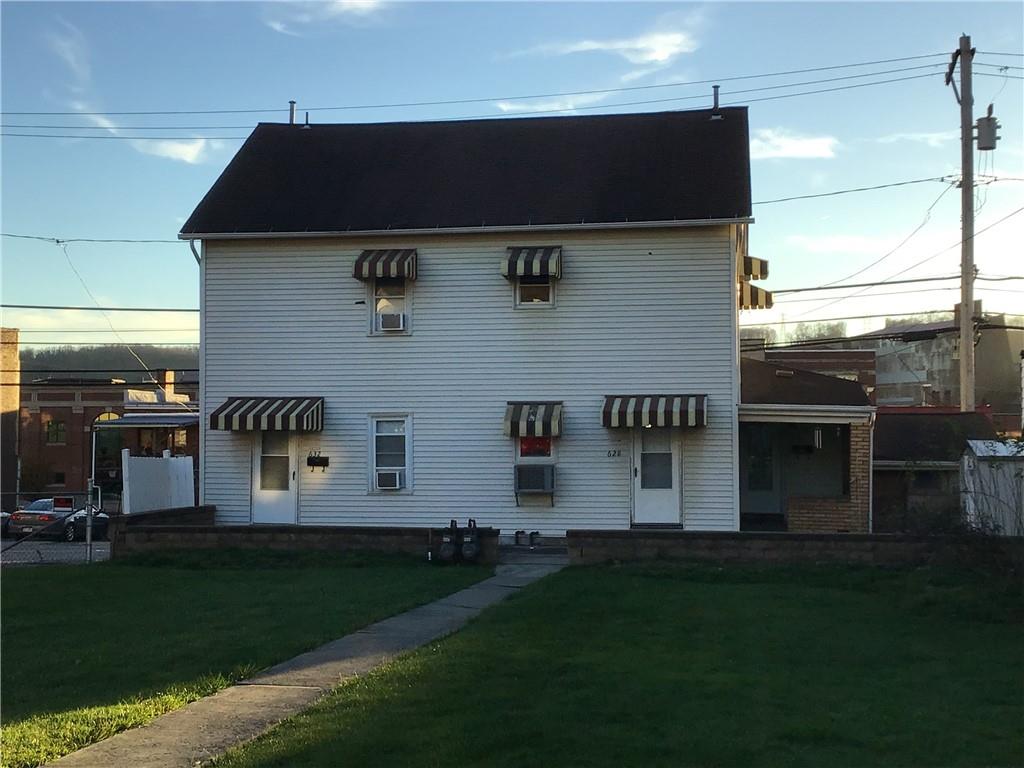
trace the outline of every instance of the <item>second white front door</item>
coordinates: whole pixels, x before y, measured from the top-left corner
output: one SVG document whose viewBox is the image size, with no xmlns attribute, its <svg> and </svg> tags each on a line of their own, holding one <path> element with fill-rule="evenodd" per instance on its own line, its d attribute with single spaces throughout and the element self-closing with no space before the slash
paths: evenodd
<svg viewBox="0 0 1024 768">
<path fill-rule="evenodd" d="M 271 524 L 292 524 L 296 522 L 297 496 L 297 442 L 292 433 L 281 431 L 264 431 L 256 436 L 256 443 L 253 455 L 252 482 L 252 523 Z"/>
<path fill-rule="evenodd" d="M 637 524 L 677 524 L 681 523 L 680 450 L 678 435 L 674 429 L 654 427 L 637 429 L 634 433 L 633 463 L 634 499 L 633 522 Z"/>
</svg>

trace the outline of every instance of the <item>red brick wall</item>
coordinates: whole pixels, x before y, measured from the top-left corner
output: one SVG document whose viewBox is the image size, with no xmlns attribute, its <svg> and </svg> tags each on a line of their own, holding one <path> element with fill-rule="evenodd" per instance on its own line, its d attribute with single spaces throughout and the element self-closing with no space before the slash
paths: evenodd
<svg viewBox="0 0 1024 768">
<path fill-rule="evenodd" d="M 789 497 L 786 510 L 788 531 L 803 533 L 869 533 L 871 465 L 871 424 L 850 426 L 850 493 L 846 498 Z"/>
</svg>

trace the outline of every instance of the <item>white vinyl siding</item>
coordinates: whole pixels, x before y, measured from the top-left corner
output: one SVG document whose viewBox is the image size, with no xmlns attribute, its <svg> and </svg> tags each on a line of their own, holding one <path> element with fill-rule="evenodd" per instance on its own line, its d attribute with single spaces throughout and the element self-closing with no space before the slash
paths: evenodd
<svg viewBox="0 0 1024 768">
<path fill-rule="evenodd" d="M 601 426 L 601 408 L 605 394 L 636 392 L 708 393 L 708 428 L 684 431 L 682 447 L 685 527 L 704 530 L 737 530 L 735 268 L 727 226 L 703 228 L 562 233 L 566 276 L 558 284 L 558 305 L 541 312 L 516 312 L 508 300 L 509 282 L 494 270 L 509 245 L 550 244 L 553 234 L 431 236 L 372 239 L 206 242 L 203 269 L 203 499 L 217 506 L 218 523 L 249 523 L 251 436 L 207 429 L 209 413 L 231 395 L 317 395 L 325 397 L 325 431 L 300 437 L 299 456 L 316 449 L 331 460 L 327 472 L 299 472 L 299 522 L 348 525 L 444 525 L 451 517 L 474 517 L 483 525 L 558 534 L 569 528 L 626 528 L 630 525 L 632 433 Z M 541 503 L 516 507 L 509 457 L 515 441 L 502 433 L 506 401 L 563 401 L 564 433 L 557 441 L 556 507 Z M 352 277 L 353 262 L 363 248 L 414 247 L 420 252 L 416 288 L 416 334 L 383 340 L 366 334 L 365 285 Z M 367 494 L 368 414 L 414 413 L 415 494 Z"/>
</svg>

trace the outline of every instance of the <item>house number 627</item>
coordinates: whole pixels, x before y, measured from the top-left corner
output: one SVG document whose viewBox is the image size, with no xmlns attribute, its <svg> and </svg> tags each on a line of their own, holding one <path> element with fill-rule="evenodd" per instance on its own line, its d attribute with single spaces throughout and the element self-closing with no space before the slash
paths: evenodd
<svg viewBox="0 0 1024 768">
<path fill-rule="evenodd" d="M 613 449 L 607 451 L 607 457 L 621 457 L 621 449 Z"/>
</svg>

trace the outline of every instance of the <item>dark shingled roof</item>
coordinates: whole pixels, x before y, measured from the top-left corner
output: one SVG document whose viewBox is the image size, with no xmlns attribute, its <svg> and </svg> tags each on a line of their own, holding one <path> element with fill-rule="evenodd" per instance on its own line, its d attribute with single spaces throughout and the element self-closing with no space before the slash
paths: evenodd
<svg viewBox="0 0 1024 768">
<path fill-rule="evenodd" d="M 858 382 L 806 371 L 783 365 L 742 357 L 741 362 L 741 403 L 747 404 L 866 406 L 871 404 L 863 388 Z"/>
<path fill-rule="evenodd" d="M 184 225 L 182 236 L 208 234 L 338 232 L 727 219 L 751 216 L 748 124 L 746 107 L 722 108 L 723 120 L 711 120 L 710 110 L 570 117 L 497 119 L 462 121 L 315 125 L 259 124 Z"/>
<path fill-rule="evenodd" d="M 874 437 L 874 458 L 878 460 L 899 461 L 957 461 L 963 453 L 970 439 L 980 440 L 997 439 L 996 431 L 990 419 L 984 413 L 916 413 L 898 414 L 879 412 L 876 418 Z"/>
</svg>

